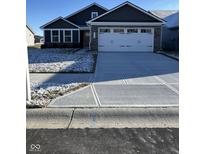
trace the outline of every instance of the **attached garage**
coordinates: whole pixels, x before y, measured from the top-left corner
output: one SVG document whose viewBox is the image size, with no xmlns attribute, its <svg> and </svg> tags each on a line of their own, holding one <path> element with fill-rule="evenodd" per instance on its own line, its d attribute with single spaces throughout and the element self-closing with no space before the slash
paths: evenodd
<svg viewBox="0 0 205 154">
<path fill-rule="evenodd" d="M 98 29 L 98 51 L 119 52 L 123 51 L 132 52 L 152 52 L 154 48 L 154 29 L 152 28 L 141 28 L 137 27 L 127 28 L 121 28 L 117 27 L 109 28 L 104 28 L 104 27 Z"/>
<path fill-rule="evenodd" d="M 99 16 L 87 22 L 88 26 L 90 26 L 91 33 L 90 37 L 90 49 L 99 51 L 108 52 L 151 52 L 155 51 L 160 50 L 161 44 L 161 27 L 164 23 L 164 21 L 158 17 L 143 9 L 129 2 L 126 2 L 122 4 Z"/>
</svg>

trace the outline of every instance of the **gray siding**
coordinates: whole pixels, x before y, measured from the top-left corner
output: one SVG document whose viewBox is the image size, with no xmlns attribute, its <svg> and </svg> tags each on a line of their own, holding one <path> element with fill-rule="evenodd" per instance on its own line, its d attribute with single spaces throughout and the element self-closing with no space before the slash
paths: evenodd
<svg viewBox="0 0 205 154">
<path fill-rule="evenodd" d="M 74 29 L 73 34 L 73 43 L 78 43 L 78 39 L 79 35 L 78 36 L 79 31 L 75 31 Z"/>
<path fill-rule="evenodd" d="M 50 24 L 45 27 L 44 28 L 44 29 L 48 29 L 53 28 L 53 29 L 66 28 L 76 29 L 77 27 L 61 19 L 58 20 Z"/>
<path fill-rule="evenodd" d="M 107 12 L 107 11 L 95 5 L 94 5 L 90 7 L 70 17 L 66 18 L 66 19 L 79 26 L 87 26 L 86 22 L 90 20 L 91 20 L 91 12 L 98 12 L 98 15 L 100 15 L 106 12 Z"/>
<path fill-rule="evenodd" d="M 60 43 L 63 43 L 63 30 L 60 30 Z"/>
<path fill-rule="evenodd" d="M 46 43 L 50 43 L 51 39 L 51 34 L 49 30 L 45 30 L 44 33 L 45 36 L 44 37 L 45 40 L 43 41 Z"/>
<path fill-rule="evenodd" d="M 174 29 L 169 29 L 165 27 L 163 27 L 162 34 L 162 46 L 163 50 L 170 51 L 179 51 L 179 30 L 178 28 Z"/>
<path fill-rule="evenodd" d="M 94 22 L 160 22 L 160 21 L 140 11 L 128 5 L 125 5 L 121 7 L 122 8 L 117 9 L 110 13 L 101 17 L 101 18 L 94 20 Z"/>
</svg>

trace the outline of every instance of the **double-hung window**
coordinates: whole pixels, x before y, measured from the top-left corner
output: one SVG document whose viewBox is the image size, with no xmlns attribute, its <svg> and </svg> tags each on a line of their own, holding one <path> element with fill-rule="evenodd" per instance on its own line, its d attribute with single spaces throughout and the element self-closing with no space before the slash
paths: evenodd
<svg viewBox="0 0 205 154">
<path fill-rule="evenodd" d="M 54 43 L 58 43 L 59 41 L 59 31 L 57 30 L 52 30 L 52 42 Z"/>
<path fill-rule="evenodd" d="M 98 12 L 91 12 L 91 17 L 92 19 L 98 16 Z"/>
<path fill-rule="evenodd" d="M 71 30 L 65 30 L 64 33 L 64 42 L 67 43 L 71 43 L 72 41 L 72 34 Z"/>
</svg>

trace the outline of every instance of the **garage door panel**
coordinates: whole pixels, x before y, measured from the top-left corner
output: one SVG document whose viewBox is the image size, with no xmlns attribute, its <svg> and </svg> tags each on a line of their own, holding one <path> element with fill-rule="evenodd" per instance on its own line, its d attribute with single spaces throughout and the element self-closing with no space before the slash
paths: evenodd
<svg viewBox="0 0 205 154">
<path fill-rule="evenodd" d="M 154 33 L 141 33 L 139 30 L 138 33 L 127 33 L 125 28 L 124 31 L 126 32 L 122 33 L 117 33 L 112 31 L 114 30 L 110 29 L 109 32 L 105 33 L 99 33 L 99 40 L 98 45 L 99 43 L 98 50 L 101 51 L 132 51 L 130 52 L 135 51 L 133 52 L 140 51 L 138 52 L 147 51 L 153 51 L 153 45 Z"/>
</svg>

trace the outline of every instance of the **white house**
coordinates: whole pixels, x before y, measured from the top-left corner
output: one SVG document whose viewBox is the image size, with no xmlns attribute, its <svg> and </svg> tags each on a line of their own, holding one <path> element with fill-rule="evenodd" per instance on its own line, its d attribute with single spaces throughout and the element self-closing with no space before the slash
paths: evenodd
<svg viewBox="0 0 205 154">
<path fill-rule="evenodd" d="M 34 33 L 28 25 L 26 25 L 26 34 L 27 46 L 33 46 L 35 41 L 34 34 Z"/>
</svg>

